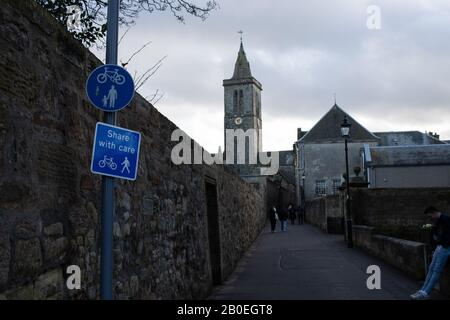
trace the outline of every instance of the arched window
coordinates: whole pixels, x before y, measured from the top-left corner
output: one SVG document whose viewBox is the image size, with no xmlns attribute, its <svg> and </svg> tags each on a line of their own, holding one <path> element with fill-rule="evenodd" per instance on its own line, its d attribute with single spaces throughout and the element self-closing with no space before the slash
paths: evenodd
<svg viewBox="0 0 450 320">
<path fill-rule="evenodd" d="M 261 118 L 261 106 L 260 99 L 258 93 L 255 93 L 256 109 L 256 116 L 259 118 Z"/>
<path fill-rule="evenodd" d="M 234 91 L 233 104 L 233 112 L 235 115 L 238 114 L 238 94 L 237 90 Z"/>
<path fill-rule="evenodd" d="M 244 90 L 240 90 L 239 93 L 239 100 L 238 113 L 241 114 L 243 113 L 244 102 L 243 91 Z"/>
</svg>

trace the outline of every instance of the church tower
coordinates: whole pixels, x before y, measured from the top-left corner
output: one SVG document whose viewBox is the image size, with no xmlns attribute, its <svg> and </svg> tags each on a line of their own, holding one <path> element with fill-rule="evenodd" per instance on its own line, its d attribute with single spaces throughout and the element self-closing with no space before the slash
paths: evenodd
<svg viewBox="0 0 450 320">
<path fill-rule="evenodd" d="M 230 129 L 234 130 L 241 129 L 245 132 L 250 129 L 253 129 L 254 136 L 246 138 L 245 149 L 245 166 L 240 165 L 238 171 L 240 175 L 246 175 L 250 174 L 249 157 L 249 152 L 253 150 L 253 154 L 258 155 L 258 152 L 262 151 L 262 140 L 261 133 L 262 129 L 261 110 L 261 97 L 262 85 L 252 76 L 249 63 L 246 56 L 241 37 L 241 42 L 232 78 L 223 81 L 224 91 L 224 106 L 225 110 L 224 123 L 225 152 L 228 156 L 226 138 L 226 132 Z M 235 142 L 234 164 L 237 164 L 237 151 Z M 254 148 L 250 149 L 249 146 L 250 139 L 252 139 Z"/>
</svg>

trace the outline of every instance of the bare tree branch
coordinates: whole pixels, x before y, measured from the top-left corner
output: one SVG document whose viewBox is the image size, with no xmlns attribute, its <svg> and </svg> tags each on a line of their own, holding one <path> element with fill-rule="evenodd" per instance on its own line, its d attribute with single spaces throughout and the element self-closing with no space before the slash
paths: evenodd
<svg viewBox="0 0 450 320">
<path fill-rule="evenodd" d="M 164 92 L 163 94 L 161 94 L 159 98 L 156 100 L 150 102 L 154 105 L 155 105 L 165 96 Z"/>
<path fill-rule="evenodd" d="M 148 101 L 153 105 L 157 104 L 164 96 L 166 94 L 162 93 L 159 94 L 159 89 L 157 89 L 153 95 L 150 95 L 144 98 Z"/>
<path fill-rule="evenodd" d="M 69 12 L 67 9 L 73 7 L 77 7 L 81 10 L 81 14 L 79 15 L 80 29 L 74 30 L 68 29 L 74 37 L 80 40 L 88 47 L 93 45 L 100 39 L 105 38 L 106 34 L 107 10 L 108 1 L 104 0 L 34 0 L 39 4 L 48 10 L 58 21 L 67 26 L 69 22 L 74 20 L 73 12 Z M 141 12 L 145 11 L 151 13 L 155 11 L 170 11 L 176 19 L 184 23 L 185 18 L 184 15 L 187 14 L 205 20 L 211 11 L 220 8 L 216 0 L 202 0 L 207 2 L 203 5 L 198 5 L 192 2 L 185 0 L 120 0 L 120 10 L 119 21 L 121 25 L 129 26 L 134 24 L 135 20 Z"/>
<path fill-rule="evenodd" d="M 121 62 L 122 66 L 122 67 L 126 67 L 134 57 L 147 47 L 151 42 L 152 41 L 150 41 L 145 44 L 138 50 L 131 55 L 131 56 L 125 63 Z"/>
<path fill-rule="evenodd" d="M 136 91 L 144 85 L 148 79 L 156 73 L 162 65 L 163 59 L 164 61 L 167 57 L 167 55 L 166 55 L 157 62 L 152 67 L 148 69 L 140 76 L 136 79 L 135 78 L 135 83 Z"/>
<path fill-rule="evenodd" d="M 124 33 L 120 38 L 118 42 L 118 45 L 120 45 L 120 43 L 121 43 L 123 39 L 127 34 L 131 28 L 132 27 L 128 27 L 126 31 Z"/>
</svg>

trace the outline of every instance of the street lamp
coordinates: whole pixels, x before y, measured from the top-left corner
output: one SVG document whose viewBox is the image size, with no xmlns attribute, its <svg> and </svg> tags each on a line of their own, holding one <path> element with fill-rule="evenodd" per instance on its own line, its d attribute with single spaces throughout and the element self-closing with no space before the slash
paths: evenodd
<svg viewBox="0 0 450 320">
<path fill-rule="evenodd" d="M 353 248 L 352 230 L 351 207 L 350 191 L 349 182 L 350 178 L 349 175 L 348 154 L 348 150 L 347 141 L 350 136 L 349 134 L 351 125 L 352 124 L 348 122 L 346 114 L 341 125 L 341 134 L 345 141 L 345 148 L 346 170 L 346 193 L 347 191 L 346 200 L 346 209 L 347 215 L 346 219 L 347 231 L 347 240 L 348 248 Z"/>
</svg>

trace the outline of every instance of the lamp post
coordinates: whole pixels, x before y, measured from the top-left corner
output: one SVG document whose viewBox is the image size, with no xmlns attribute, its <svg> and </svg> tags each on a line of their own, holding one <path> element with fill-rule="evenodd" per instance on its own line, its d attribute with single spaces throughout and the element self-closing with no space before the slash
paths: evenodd
<svg viewBox="0 0 450 320">
<path fill-rule="evenodd" d="M 299 159 L 297 143 L 295 143 L 293 144 L 294 156 L 294 166 L 295 170 L 296 188 L 296 206 L 299 207 L 301 202 L 301 195 L 300 191 L 301 187 L 299 177 L 299 164 L 298 157 Z"/>
<path fill-rule="evenodd" d="M 303 173 L 301 178 L 302 182 L 302 185 L 303 191 L 304 193 L 305 184 L 305 180 L 306 178 L 305 173 Z M 303 198 L 302 196 L 302 201 L 305 202 L 304 196 Z"/>
<path fill-rule="evenodd" d="M 114 178 L 103 175 L 102 182 L 102 194 L 101 233 L 101 270 L 100 293 L 101 299 L 106 300 L 113 300 L 113 270 L 114 266 L 113 255 L 113 223 L 115 206 L 114 193 Z M 107 11 L 107 30 L 106 61 L 107 64 L 117 64 L 118 46 L 118 34 L 119 12 L 120 0 L 109 0 Z M 116 112 L 105 112 L 104 119 L 106 124 L 116 125 Z"/>
<path fill-rule="evenodd" d="M 301 215 L 301 222 L 302 224 L 305 223 L 305 216 L 306 218 L 305 212 L 306 208 L 305 189 L 305 180 L 306 178 L 305 173 L 303 173 L 301 178 L 302 182 L 301 195 L 302 198 L 301 207 L 299 211 L 299 215 Z"/>
<path fill-rule="evenodd" d="M 352 230 L 351 207 L 350 191 L 349 182 L 350 178 L 349 175 L 348 152 L 348 147 L 347 142 L 349 137 L 350 137 L 349 133 L 351 125 L 348 121 L 346 115 L 341 125 L 341 134 L 345 141 L 345 149 L 346 171 L 346 212 L 347 240 L 348 248 L 353 248 Z"/>
</svg>

